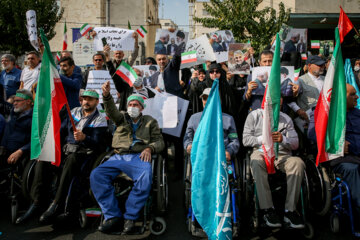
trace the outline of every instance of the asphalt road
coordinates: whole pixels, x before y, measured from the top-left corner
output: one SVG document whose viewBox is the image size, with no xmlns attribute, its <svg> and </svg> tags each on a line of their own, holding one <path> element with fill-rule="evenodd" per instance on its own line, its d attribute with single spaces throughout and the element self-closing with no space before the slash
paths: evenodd
<svg viewBox="0 0 360 240">
<path fill-rule="evenodd" d="M 18 240 L 37 239 L 46 240 L 51 239 L 74 240 L 80 239 L 97 240 L 128 239 L 146 239 L 161 240 L 159 239 L 175 240 L 198 239 L 190 235 L 187 231 L 187 227 L 185 219 L 186 213 L 183 203 L 183 188 L 181 180 L 173 181 L 171 176 L 174 173 L 170 172 L 169 183 L 169 205 L 168 212 L 165 218 L 167 225 L 166 232 L 160 236 L 156 236 L 152 235 L 148 232 L 141 236 L 129 236 L 107 235 L 97 231 L 96 229 L 100 221 L 95 221 L 86 229 L 81 229 L 80 227 L 74 226 L 66 230 L 55 230 L 49 225 L 40 225 L 35 219 L 25 224 L 19 226 L 10 224 L 10 204 L 3 204 L 0 208 L 0 230 L 2 233 L 0 239 L 14 239 Z M 343 240 L 352 239 L 350 229 L 345 227 L 344 231 L 336 235 L 330 232 L 329 223 L 329 217 L 319 217 L 315 216 L 310 218 L 315 230 L 315 235 L 314 239 L 324 239 L 328 240 L 341 239 Z M 303 238 L 299 231 L 279 230 L 265 233 L 263 230 L 260 234 L 253 234 L 246 225 L 240 231 L 240 239 L 289 239 L 294 240 Z"/>
</svg>

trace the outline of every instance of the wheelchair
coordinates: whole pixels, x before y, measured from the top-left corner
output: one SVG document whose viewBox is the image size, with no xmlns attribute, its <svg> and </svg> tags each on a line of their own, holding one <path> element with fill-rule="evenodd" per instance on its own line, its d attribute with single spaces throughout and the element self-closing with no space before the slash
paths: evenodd
<svg viewBox="0 0 360 240">
<path fill-rule="evenodd" d="M 242 188 L 242 208 L 246 219 L 244 222 L 249 226 L 253 233 L 260 234 L 267 234 L 267 227 L 262 217 L 262 212 L 259 205 L 258 197 L 256 191 L 256 184 L 252 175 L 250 165 L 250 157 L 252 150 L 248 149 L 246 156 L 241 166 Z M 300 231 L 304 238 L 311 239 L 314 237 L 314 229 L 311 223 L 307 221 L 309 210 L 309 202 L 310 198 L 309 193 L 309 180 L 306 171 L 304 171 L 304 176 L 301 187 L 300 195 L 297 208 L 300 213 L 301 213 L 305 227 L 304 229 L 293 229 L 288 226 L 288 224 L 283 224 L 283 229 Z M 287 188 L 286 179 L 286 174 L 280 171 L 276 171 L 276 173 L 268 176 L 271 191 L 276 211 L 279 217 L 283 216 Z"/>
<path fill-rule="evenodd" d="M 233 238 L 238 238 L 240 229 L 240 220 L 239 210 L 240 192 L 241 194 L 240 185 L 241 180 L 240 177 L 240 171 L 239 164 L 236 157 L 228 167 L 229 185 L 230 186 L 232 218 L 232 228 Z M 189 154 L 185 154 L 184 175 L 185 208 L 186 208 L 188 212 L 186 218 L 189 233 L 193 236 L 198 237 L 208 237 L 197 221 L 193 212 L 191 204 L 191 188 L 192 170 L 190 156 Z"/>
<path fill-rule="evenodd" d="M 165 158 L 160 154 L 152 154 L 152 170 L 153 178 L 151 191 L 146 203 L 141 212 L 139 219 L 137 219 L 135 224 L 136 228 L 135 232 L 131 235 L 142 235 L 149 231 L 154 235 L 160 235 L 164 233 L 166 229 L 166 223 L 164 216 L 167 210 L 168 202 L 168 184 Z M 124 173 L 120 173 L 113 182 L 115 190 L 115 194 L 118 200 L 119 207 L 123 213 L 125 209 L 125 203 L 132 188 L 133 184 L 133 180 Z M 90 208 L 82 209 L 81 217 L 83 223 L 87 222 L 91 214 L 85 214 L 93 209 L 94 205 Z M 112 150 L 102 156 L 101 164 L 109 159 L 114 154 Z M 101 209 L 96 205 L 95 209 L 101 212 Z M 101 214 L 100 222 L 103 222 L 103 215 Z M 121 234 L 121 232 L 115 232 L 111 234 Z M 93 201 L 97 204 L 95 199 L 93 196 Z M 84 227 L 87 224 L 83 224 Z"/>
<path fill-rule="evenodd" d="M 23 187 L 25 184 L 25 182 L 29 182 L 33 176 L 31 173 L 31 169 L 34 165 L 34 162 L 23 158 L 18 161 L 22 160 L 25 165 L 25 168 L 19 164 L 13 166 L 9 166 L 2 169 L 0 169 L 0 199 L 7 199 L 6 206 L 10 201 L 10 209 L 11 223 L 15 224 L 19 212 L 24 206 L 27 201 L 26 195 L 24 194 Z"/>
</svg>

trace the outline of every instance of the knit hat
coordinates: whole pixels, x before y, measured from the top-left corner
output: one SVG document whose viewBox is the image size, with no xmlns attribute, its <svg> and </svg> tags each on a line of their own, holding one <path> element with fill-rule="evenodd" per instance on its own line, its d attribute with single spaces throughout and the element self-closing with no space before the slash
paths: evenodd
<svg viewBox="0 0 360 240">
<path fill-rule="evenodd" d="M 134 100 L 138 101 L 140 105 L 144 108 L 146 107 L 145 102 L 144 104 L 144 100 L 142 96 L 143 95 L 138 94 L 134 94 L 130 95 L 127 99 L 127 106 L 129 103 L 130 102 Z"/>
</svg>

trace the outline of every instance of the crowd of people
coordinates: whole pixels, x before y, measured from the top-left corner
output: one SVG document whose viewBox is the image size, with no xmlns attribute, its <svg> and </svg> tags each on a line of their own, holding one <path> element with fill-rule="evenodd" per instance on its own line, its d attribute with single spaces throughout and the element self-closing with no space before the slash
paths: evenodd
<svg viewBox="0 0 360 240">
<path fill-rule="evenodd" d="M 150 78 L 143 78 L 141 69 L 133 68 L 139 77 L 131 86 L 115 72 L 123 60 L 132 66 L 138 54 L 138 36 L 134 33 L 135 49 L 129 59 L 125 59 L 124 51 L 114 51 L 112 58 L 110 46 L 105 45 L 103 51 L 95 54 L 92 59 L 94 66 L 92 71 L 103 70 L 109 71 L 116 89 L 118 98 L 114 99 L 110 93 L 110 82 L 106 82 L 102 85 L 103 105 L 107 118 L 98 111 L 99 95 L 95 90 L 86 89 L 89 71 L 83 72 L 75 63 L 69 51 L 62 51 L 58 66 L 60 76 L 69 105 L 74 126 L 66 110 L 60 112 L 61 124 L 62 161 L 60 168 L 56 171 L 59 176 L 59 183 L 54 197 L 50 202 L 46 193 L 50 177 L 55 167 L 48 162 L 37 162 L 31 188 L 31 203 L 29 209 L 15 223 L 21 224 L 39 214 L 41 223 L 48 223 L 56 221 L 65 222 L 74 217 L 78 207 L 76 202 L 64 206 L 66 195 L 73 177 L 79 174 L 84 162 L 89 161 L 94 163 L 90 176 L 90 187 L 94 196 L 104 215 L 104 220 L 98 229 L 103 232 L 109 232 L 120 225 L 126 235 L 134 229 L 135 222 L 149 195 L 152 180 L 151 155 L 164 152 L 166 144 L 173 144 L 175 149 L 175 164 L 174 178 L 182 176 L 184 155 L 190 153 L 193 139 L 214 80 L 218 79 L 223 118 L 225 152 L 227 160 L 236 159 L 240 162 L 244 155 L 246 146 L 252 148 L 251 161 L 251 170 L 256 183 L 260 209 L 264 210 L 264 222 L 270 227 L 280 227 L 284 221 L 294 228 L 304 228 L 304 222 L 296 209 L 305 166 L 302 153 L 308 151 L 309 142 L 316 142 L 313 113 L 321 91 L 327 69 L 327 60 L 317 55 L 310 55 L 306 61 L 301 61 L 300 50 L 290 46 L 281 58 L 281 65 L 301 68 L 301 74 L 297 84 L 291 84 L 291 89 L 281 90 L 281 111 L 279 121 L 279 130 L 272 133 L 272 140 L 279 144 L 279 156 L 275 162 L 275 166 L 278 170 L 286 173 L 287 190 L 284 219 L 280 219 L 275 210 L 268 181 L 262 146 L 262 119 L 263 111 L 261 107 L 265 89 L 258 81 L 252 81 L 252 75 L 235 74 L 229 73 L 227 63 L 206 62 L 206 69 L 202 65 L 180 70 L 182 48 L 175 45 L 145 60 L 148 65 L 158 65 L 158 69 Z M 30 161 L 32 112 L 41 65 L 41 54 L 35 51 L 26 54 L 26 67 L 19 69 L 12 54 L 1 55 L 0 92 L 1 169 L 11 166 L 23 167 Z M 359 163 L 360 135 L 357 127 L 360 120 L 360 110 L 356 108 L 357 97 L 354 86 L 347 84 L 347 108 L 345 156 L 331 162 L 334 171 L 342 174 L 351 187 L 356 211 L 360 216 L 360 168 Z M 190 101 L 184 127 L 179 138 L 162 132 L 156 120 L 141 113 L 147 107 L 143 100 L 154 97 L 156 92 L 165 92 Z M 119 209 L 112 182 L 120 172 L 124 172 L 134 180 L 134 186 L 125 205 L 125 213 Z M 252 58 L 259 56 L 254 66 L 272 66 L 274 54 L 270 50 L 270 46 L 258 54 L 252 51 Z M 107 162 L 101 164 L 97 162 L 98 156 L 111 149 L 114 153 Z M 358 86 L 360 87 L 360 59 L 355 59 L 353 67 Z M 286 68 L 281 73 L 286 77 L 288 73 Z M 164 35 L 159 38 L 168 41 L 168 36 Z M 182 32 L 178 32 L 178 37 L 183 38 Z M 173 55 L 171 60 L 167 54 Z"/>
</svg>

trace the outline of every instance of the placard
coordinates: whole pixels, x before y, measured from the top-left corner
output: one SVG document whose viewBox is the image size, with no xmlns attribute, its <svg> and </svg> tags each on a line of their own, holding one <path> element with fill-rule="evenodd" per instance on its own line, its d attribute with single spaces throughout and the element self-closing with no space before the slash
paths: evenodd
<svg viewBox="0 0 360 240">
<path fill-rule="evenodd" d="M 133 51 L 134 49 L 135 40 L 133 36 L 134 31 L 132 30 L 118 28 L 110 27 L 97 27 L 93 29 L 97 33 L 94 39 L 94 47 L 96 51 L 103 51 L 103 45 L 102 38 L 106 38 L 107 43 L 113 51 L 118 50 L 129 51 Z"/>
<path fill-rule="evenodd" d="M 88 79 L 86 89 L 92 89 L 96 90 L 99 95 L 99 102 L 103 104 L 102 86 L 106 81 L 110 81 L 110 93 L 114 99 L 115 102 L 117 98 L 117 92 L 115 86 L 111 77 L 108 71 L 106 70 L 91 70 L 88 75 Z"/>
</svg>

